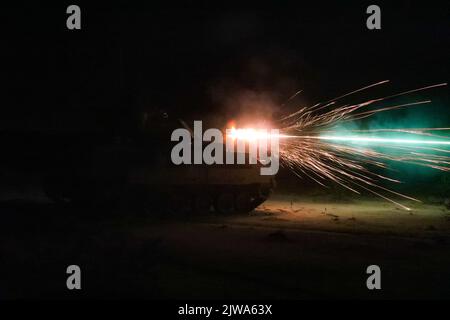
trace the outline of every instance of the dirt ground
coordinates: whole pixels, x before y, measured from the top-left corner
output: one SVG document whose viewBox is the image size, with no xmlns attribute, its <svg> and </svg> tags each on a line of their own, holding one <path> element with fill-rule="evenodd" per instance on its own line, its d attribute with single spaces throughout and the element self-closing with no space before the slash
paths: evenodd
<svg viewBox="0 0 450 320">
<path fill-rule="evenodd" d="M 42 197 L 12 198 L 0 200 L 0 298 L 55 298 L 60 299 L 83 298 L 215 299 L 258 299 L 265 298 L 288 299 L 329 298 L 450 298 L 450 212 L 442 205 L 410 203 L 411 211 L 401 210 L 382 200 L 367 198 L 339 201 L 321 196 L 300 196 L 287 193 L 277 193 L 255 211 L 245 215 L 221 216 L 156 217 L 151 211 L 132 213 L 114 209 L 87 209 L 56 206 Z M 82 271 L 82 291 L 70 291 L 66 289 L 66 267 L 73 264 L 79 265 Z M 381 266 L 381 290 L 371 291 L 366 288 L 366 267 L 373 264 Z"/>
</svg>

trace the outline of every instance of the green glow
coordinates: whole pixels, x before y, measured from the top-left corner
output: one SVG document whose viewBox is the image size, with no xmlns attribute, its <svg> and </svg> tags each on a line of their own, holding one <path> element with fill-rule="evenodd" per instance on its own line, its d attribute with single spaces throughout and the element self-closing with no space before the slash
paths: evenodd
<svg viewBox="0 0 450 320">
<path fill-rule="evenodd" d="M 428 140 L 407 139 L 389 138 L 370 137 L 352 136 L 319 136 L 318 138 L 322 140 L 337 141 L 345 142 L 368 143 L 383 143 L 406 144 L 414 144 L 418 145 L 422 144 L 429 145 L 450 145 L 450 141 Z"/>
</svg>

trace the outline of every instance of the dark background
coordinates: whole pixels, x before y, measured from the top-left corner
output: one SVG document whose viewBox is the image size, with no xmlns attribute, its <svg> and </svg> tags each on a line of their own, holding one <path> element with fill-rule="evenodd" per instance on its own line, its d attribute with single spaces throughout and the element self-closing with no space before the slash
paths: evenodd
<svg viewBox="0 0 450 320">
<path fill-rule="evenodd" d="M 275 112 L 287 113 L 294 110 L 297 105 L 281 108 L 282 103 L 298 89 L 305 90 L 298 103 L 316 103 L 377 81 L 388 79 L 392 81 L 382 94 L 386 94 L 447 81 L 449 48 L 448 3 L 432 1 L 423 2 L 413 1 L 377 2 L 382 12 L 382 29 L 370 31 L 366 27 L 368 1 L 349 2 L 331 1 L 266 1 L 232 2 L 187 1 L 178 3 L 149 1 L 132 3 L 104 3 L 76 2 L 81 8 L 82 30 L 67 30 L 66 25 L 68 2 L 59 5 L 39 4 L 4 5 L 0 13 L 2 41 L 1 59 L 2 107 L 0 118 L 0 137 L 3 148 L 2 162 L 22 168 L 31 166 L 38 170 L 42 161 L 56 149 L 79 137 L 89 141 L 134 134 L 142 110 L 165 111 L 173 118 L 183 118 L 188 121 L 212 119 L 215 126 L 222 127 L 230 120 L 248 114 L 269 117 Z M 423 93 L 427 98 L 433 98 L 434 104 L 425 108 L 419 117 L 434 126 L 446 126 L 450 121 L 448 113 L 448 88 Z M 399 111 L 393 118 L 407 117 L 404 111 Z"/>
<path fill-rule="evenodd" d="M 418 221 L 420 231 L 416 239 L 403 235 L 392 238 L 388 227 L 373 235 L 364 233 L 364 217 L 340 218 L 331 210 L 317 216 L 330 220 L 331 225 L 351 224 L 355 234 L 300 229 L 286 232 L 277 228 L 277 215 L 252 217 L 267 221 L 268 228 L 233 226 L 233 218 L 222 220 L 215 216 L 191 223 L 175 217 L 168 223 L 153 222 L 153 211 L 140 218 L 123 214 L 115 218 L 113 209 L 60 207 L 48 202 L 26 201 L 15 194 L 8 199 L 3 195 L 21 189 L 23 184 L 58 164 L 57 153 L 78 143 L 81 149 L 119 137 L 131 137 L 137 135 L 139 116 L 145 111 L 156 114 L 167 112 L 171 118 L 206 120 L 219 127 L 242 116 L 270 118 L 274 112 L 289 113 L 301 104 L 314 104 L 381 80 L 390 79 L 391 84 L 358 97 L 364 99 L 449 81 L 449 1 L 226 1 L 145 2 L 101 3 L 73 1 L 54 5 L 38 3 L 2 4 L 0 11 L 0 198 L 0 297 L 63 298 L 83 297 L 170 298 L 254 298 L 430 297 L 445 298 L 449 296 L 448 203 L 449 175 L 419 177 L 417 167 L 406 171 L 408 194 L 427 200 L 422 194 L 439 191 L 441 211 L 434 212 L 433 220 Z M 450 126 L 448 86 L 406 97 L 408 102 L 431 98 L 433 103 L 419 108 L 389 113 L 390 125 L 400 125 L 414 118 L 414 125 Z M 375 262 L 383 266 L 383 297 L 365 289 L 366 266 Z M 80 294 L 65 290 L 66 266 L 77 262 L 83 267 L 83 289 Z M 277 178 L 279 191 L 292 183 L 296 194 L 312 190 L 309 183 L 281 170 Z M 382 30 L 366 29 L 366 7 L 374 2 L 382 8 Z M 68 30 L 66 8 L 74 3 L 81 7 L 82 30 Z M 416 216 L 400 212 L 383 216 L 394 230 Z M 319 188 L 337 201 L 362 201 L 346 190 Z M 280 107 L 298 89 L 305 90 L 295 104 Z M 25 197 L 32 193 L 22 189 Z M 309 214 L 300 212 L 302 218 Z"/>
<path fill-rule="evenodd" d="M 4 7 L 1 11 L 2 33 L 2 50 L 3 104 L 1 128 L 22 129 L 59 126 L 61 116 L 69 119 L 79 112 L 100 112 L 100 118 L 135 107 L 160 107 L 185 115 L 219 112 L 224 103 L 224 95 L 244 90 L 271 93 L 279 104 L 300 88 L 305 90 L 308 100 L 319 101 L 375 81 L 391 79 L 395 90 L 446 81 L 448 76 L 448 43 L 449 39 L 448 8 L 443 2 L 397 1 L 393 4 L 378 2 L 382 11 L 382 29 L 373 31 L 366 29 L 366 8 L 372 2 L 309 2 L 297 1 L 229 3 L 194 1 L 167 4 L 150 1 L 146 3 L 94 5 L 79 2 L 82 12 L 82 30 L 66 30 L 66 2 L 58 6 L 24 4 L 19 7 Z M 74 128 L 81 129 L 93 122 L 77 120 L 72 123 Z M 50 111 L 58 120 L 48 117 Z"/>
</svg>

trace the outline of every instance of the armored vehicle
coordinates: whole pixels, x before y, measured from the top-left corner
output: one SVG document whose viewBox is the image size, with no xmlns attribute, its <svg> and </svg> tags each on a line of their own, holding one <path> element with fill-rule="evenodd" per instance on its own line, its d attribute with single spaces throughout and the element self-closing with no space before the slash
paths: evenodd
<svg viewBox="0 0 450 320">
<path fill-rule="evenodd" d="M 203 164 L 175 165 L 170 160 L 171 145 L 166 142 L 170 140 L 170 135 L 158 133 L 143 135 L 138 139 L 128 140 L 117 139 L 110 143 L 86 149 L 74 149 L 66 153 L 45 179 L 44 188 L 47 196 L 57 202 L 68 202 L 88 204 L 97 203 L 114 203 L 121 200 L 134 204 L 140 203 L 154 209 L 171 212 L 200 213 L 216 212 L 221 214 L 242 213 L 249 212 L 265 201 L 269 196 L 275 184 L 274 177 L 260 175 L 261 164 L 210 165 Z"/>
</svg>

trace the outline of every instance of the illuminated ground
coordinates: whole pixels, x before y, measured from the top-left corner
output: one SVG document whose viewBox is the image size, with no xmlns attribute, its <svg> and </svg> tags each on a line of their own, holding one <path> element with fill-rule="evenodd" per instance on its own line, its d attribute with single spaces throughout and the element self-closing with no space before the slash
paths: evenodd
<svg viewBox="0 0 450 320">
<path fill-rule="evenodd" d="M 302 197 L 285 194 L 276 195 L 251 214 L 228 217 L 153 218 L 151 211 L 143 215 L 106 212 L 99 216 L 97 211 L 70 208 L 62 209 L 45 201 L 5 200 L 0 203 L 3 222 L 1 228 L 2 272 L 0 278 L 3 284 L 0 294 L 4 297 L 54 297 L 58 298 L 89 297 L 194 298 L 295 298 L 374 297 L 412 298 L 423 297 L 450 297 L 450 212 L 443 205 L 416 204 L 411 212 L 396 209 L 393 205 L 377 199 L 345 202 L 318 197 Z M 70 264 L 79 264 L 83 271 L 83 291 L 75 293 L 65 290 L 65 267 Z M 382 270 L 382 292 L 369 292 L 365 285 L 366 278 L 365 269 L 369 264 L 378 264 Z"/>
<path fill-rule="evenodd" d="M 355 200 L 344 202 L 338 202 L 319 198 L 315 199 L 293 195 L 274 195 L 271 199 L 262 205 L 248 217 L 239 217 L 235 223 L 268 225 L 289 229 L 304 229 L 367 234 L 386 234 L 406 236 L 416 236 L 421 237 L 441 235 L 450 235 L 450 211 L 443 205 L 419 203 L 410 201 L 401 203 L 408 205 L 412 210 L 406 211 L 384 200 L 375 198 L 363 199 L 355 198 Z"/>
</svg>

